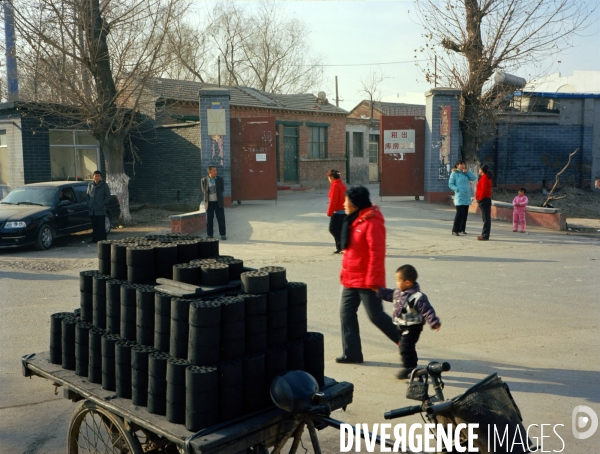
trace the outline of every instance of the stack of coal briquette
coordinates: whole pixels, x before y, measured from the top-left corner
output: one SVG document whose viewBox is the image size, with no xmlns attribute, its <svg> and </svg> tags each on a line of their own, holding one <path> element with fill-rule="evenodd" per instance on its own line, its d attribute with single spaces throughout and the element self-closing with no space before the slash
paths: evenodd
<svg viewBox="0 0 600 454">
<path fill-rule="evenodd" d="M 80 273 L 81 308 L 74 313 L 59 313 L 51 315 L 50 361 L 71 370 L 123 398 L 131 398 L 135 405 L 146 406 L 149 412 L 165 416 L 169 422 L 185 424 L 188 430 L 194 431 L 259 410 L 271 404 L 269 390 L 272 379 L 289 370 L 307 370 L 322 386 L 324 382 L 324 343 L 322 334 L 307 332 L 307 284 L 287 281 L 285 267 L 270 266 L 254 271 L 245 271 L 242 259 L 219 255 L 219 240 L 171 234 L 98 242 L 99 269 Z M 221 292 L 202 297 L 176 298 L 156 290 L 154 283 L 159 276 L 201 286 L 222 286 L 240 280 L 240 291 L 229 285 Z"/>
</svg>

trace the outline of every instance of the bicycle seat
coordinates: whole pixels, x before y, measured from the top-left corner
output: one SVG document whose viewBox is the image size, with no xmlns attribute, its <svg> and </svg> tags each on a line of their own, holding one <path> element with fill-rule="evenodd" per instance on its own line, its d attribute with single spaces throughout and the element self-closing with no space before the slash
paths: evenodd
<svg viewBox="0 0 600 454">
<path fill-rule="evenodd" d="M 313 398 L 319 390 L 319 385 L 313 376 L 304 371 L 295 370 L 276 377 L 272 382 L 270 389 L 270 394 L 273 401 L 277 407 L 285 411 L 293 413 L 308 413 L 314 407 Z"/>
</svg>

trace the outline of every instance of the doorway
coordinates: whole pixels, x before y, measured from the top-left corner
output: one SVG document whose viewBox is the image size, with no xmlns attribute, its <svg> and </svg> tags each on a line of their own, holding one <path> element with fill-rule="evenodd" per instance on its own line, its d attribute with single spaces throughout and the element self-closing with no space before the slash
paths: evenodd
<svg viewBox="0 0 600 454">
<path fill-rule="evenodd" d="M 284 182 L 298 182 L 298 127 L 284 127 Z"/>
</svg>

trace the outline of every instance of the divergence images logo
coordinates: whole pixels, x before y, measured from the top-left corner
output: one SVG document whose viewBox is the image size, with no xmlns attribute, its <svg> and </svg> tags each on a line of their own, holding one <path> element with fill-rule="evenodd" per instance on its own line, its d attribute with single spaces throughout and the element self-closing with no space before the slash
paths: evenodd
<svg viewBox="0 0 600 454">
<path fill-rule="evenodd" d="M 572 418 L 572 431 L 575 438 L 583 440 L 591 437 L 596 431 L 598 427 L 598 417 L 594 411 L 589 407 L 580 404 L 573 409 Z M 578 431 L 587 426 L 589 422 L 590 424 L 589 428 L 583 432 Z M 587 416 L 579 415 L 584 412 Z"/>
</svg>

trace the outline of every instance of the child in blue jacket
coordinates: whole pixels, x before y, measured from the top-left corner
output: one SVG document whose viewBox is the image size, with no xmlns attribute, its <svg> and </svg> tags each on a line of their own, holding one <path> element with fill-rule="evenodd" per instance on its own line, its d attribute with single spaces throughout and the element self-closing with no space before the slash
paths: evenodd
<svg viewBox="0 0 600 454">
<path fill-rule="evenodd" d="M 403 367 L 396 374 L 397 378 L 403 380 L 408 378 L 413 369 L 417 367 L 418 359 L 416 348 L 423 326 L 427 322 L 434 330 L 439 331 L 441 323 L 425 294 L 421 293 L 417 281 L 418 275 L 416 269 L 411 265 L 407 264 L 397 268 L 396 275 L 397 289 L 389 289 L 380 287 L 377 296 L 384 300 L 394 303 L 393 320 L 400 332 L 400 354 Z"/>
</svg>

